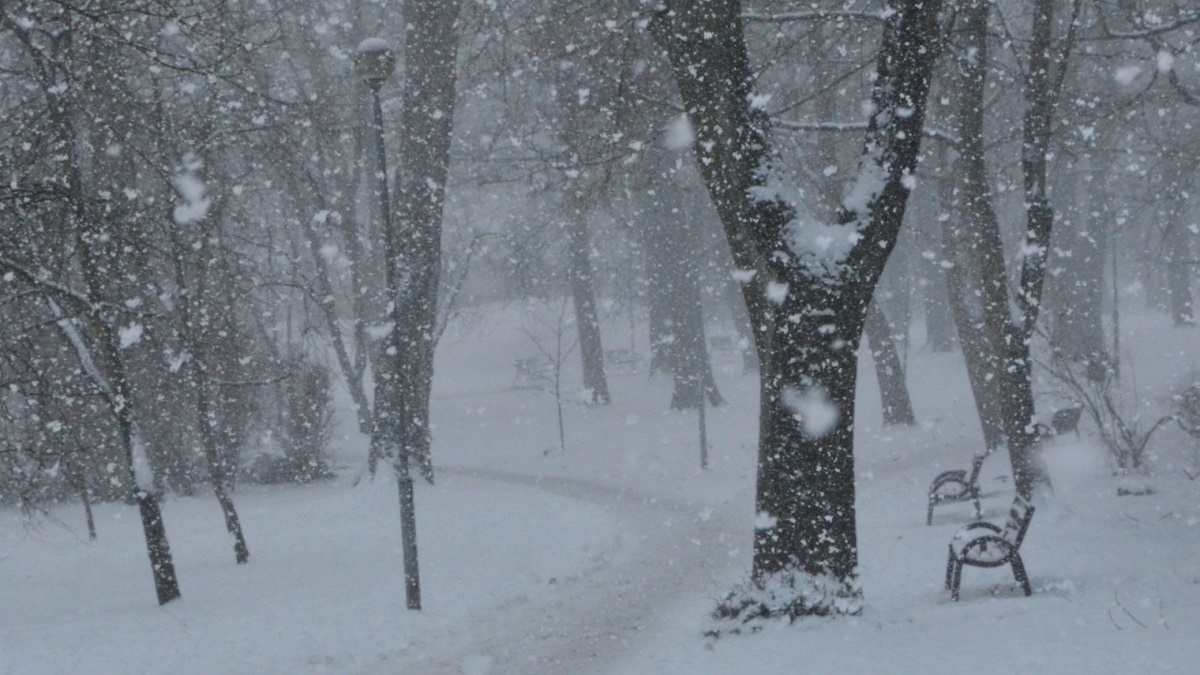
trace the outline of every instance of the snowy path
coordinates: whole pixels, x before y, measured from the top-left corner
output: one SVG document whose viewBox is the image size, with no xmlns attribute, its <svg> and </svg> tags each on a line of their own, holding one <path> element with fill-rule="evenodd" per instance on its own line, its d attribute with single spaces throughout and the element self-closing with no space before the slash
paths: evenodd
<svg viewBox="0 0 1200 675">
<path fill-rule="evenodd" d="M 546 596 L 501 607 L 471 618 L 464 628 L 426 643 L 415 642 L 402 651 L 387 655 L 365 672 L 486 673 L 598 672 L 638 650 L 643 632 L 665 619 L 679 602 L 695 598 L 699 589 L 710 589 L 713 598 L 739 576 L 749 559 L 749 530 L 744 541 L 733 541 L 727 533 L 741 531 L 750 497 L 713 509 L 666 500 L 651 495 L 575 479 L 525 476 L 478 469 L 443 469 L 446 474 L 532 487 L 600 506 L 624 527 L 623 541 L 612 550 L 599 552 L 595 567 L 576 577 L 555 581 Z"/>
</svg>

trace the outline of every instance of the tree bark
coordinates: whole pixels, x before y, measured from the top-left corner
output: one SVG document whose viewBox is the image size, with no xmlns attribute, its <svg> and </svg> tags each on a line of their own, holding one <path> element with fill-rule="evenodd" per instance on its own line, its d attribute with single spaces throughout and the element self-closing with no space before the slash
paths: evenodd
<svg viewBox="0 0 1200 675">
<path fill-rule="evenodd" d="M 405 4 L 403 12 L 405 25 L 404 94 L 401 125 L 401 165 L 396 170 L 398 229 L 404 255 L 387 263 L 397 267 L 395 279 L 402 285 L 392 289 L 400 320 L 395 327 L 400 352 L 392 355 L 401 390 L 399 419 L 402 447 L 398 456 L 419 461 L 423 475 L 432 482 L 433 475 L 430 451 L 429 404 L 432 379 L 441 260 L 442 215 L 447 185 L 452 122 L 456 100 L 456 72 L 458 0 L 429 0 Z"/>
<path fill-rule="evenodd" d="M 952 352 L 956 345 L 956 335 L 954 318 L 950 303 L 946 270 L 941 267 L 939 260 L 932 265 L 928 265 L 923 290 L 923 303 L 926 332 L 926 348 L 935 353 L 945 353 Z"/>
<path fill-rule="evenodd" d="M 857 541 L 854 505 L 853 420 L 858 345 L 868 302 L 899 233 L 908 195 L 906 176 L 915 169 L 932 66 L 940 47 L 939 2 L 929 0 L 900 2 L 886 19 L 859 182 L 865 199 L 845 202 L 837 223 L 860 235 L 843 257 L 830 260 L 807 251 L 789 226 L 791 207 L 775 198 L 762 196 L 779 170 L 768 136 L 769 120 L 765 112 L 751 103 L 754 82 L 745 47 L 739 1 L 719 0 L 706 3 L 668 2 L 655 16 L 650 28 L 667 52 L 694 134 L 693 150 L 710 195 L 719 214 L 737 267 L 754 274 L 743 290 L 754 327 L 762 367 L 756 533 L 752 577 L 759 589 L 777 580 L 795 592 L 769 607 L 749 594 L 734 594 L 718 608 L 718 615 L 745 620 L 756 617 L 859 612 L 862 603 L 857 578 Z"/>
<path fill-rule="evenodd" d="M 886 316 L 876 302 L 872 302 L 867 310 L 864 328 L 867 335 L 881 394 L 884 425 L 914 425 L 916 421 L 906 382 L 904 366 L 901 362 L 891 334 L 891 328 Z"/>
<path fill-rule="evenodd" d="M 249 552 L 237 512 L 231 495 L 233 470 L 221 453 L 216 431 L 220 422 L 218 412 L 215 408 L 209 368 L 212 367 L 210 341 L 219 333 L 230 336 L 231 332 L 219 329 L 216 307 L 204 304 L 212 301 L 215 290 L 210 284 L 210 270 L 219 269 L 210 253 L 210 242 L 217 239 L 213 229 L 202 224 L 191 225 L 197 228 L 189 239 L 174 231 L 172 239 L 175 246 L 174 265 L 175 282 L 178 290 L 176 304 L 179 315 L 178 327 L 189 355 L 187 372 L 190 377 L 195 396 L 196 430 L 215 496 L 221 508 L 227 532 L 233 540 L 236 563 L 243 564 L 249 561 Z M 189 261 L 193 262 L 194 272 L 190 279 L 185 266 Z M 209 218 L 219 218 L 219 209 L 217 214 L 210 214 Z"/>
<path fill-rule="evenodd" d="M 1050 280 L 1054 311 L 1051 326 L 1053 346 L 1074 362 L 1104 364 L 1108 361 L 1102 317 L 1106 258 L 1106 251 L 1101 242 L 1107 241 L 1108 229 L 1106 221 L 1109 213 L 1102 205 L 1104 198 L 1101 178 L 1093 173 L 1090 159 L 1085 156 L 1073 177 L 1076 206 L 1073 217 L 1064 221 L 1055 232 L 1056 245 L 1052 249 L 1053 265 L 1059 271 Z"/>
<path fill-rule="evenodd" d="M 1190 239 L 1180 221 L 1181 217 L 1177 212 L 1168 230 L 1165 239 L 1167 253 L 1165 257 L 1166 267 L 1166 286 L 1171 316 L 1175 326 L 1194 326 L 1196 322 L 1191 284 L 1192 275 L 1191 270 L 1193 263 L 1190 252 Z M 1176 210 L 1184 210 L 1181 205 Z"/>
<path fill-rule="evenodd" d="M 943 221 L 943 245 L 950 264 L 947 276 L 949 294 L 968 375 L 983 433 L 986 451 L 990 453 L 1004 445 L 1005 435 L 1002 383 L 1007 379 L 1000 364 L 1005 352 L 1003 339 L 1007 302 L 1007 280 L 1004 276 L 1003 250 L 992 201 L 984 151 L 984 94 L 987 52 L 986 31 L 989 6 L 984 2 L 974 1 L 963 6 L 960 13 L 963 56 L 960 60 L 959 118 L 961 143 L 959 158 L 952 173 L 960 177 L 963 197 L 961 210 L 962 222 L 951 216 Z M 954 188 L 948 179 L 943 185 L 942 202 L 952 211 Z M 1001 281 L 997 285 L 995 275 L 998 269 Z"/>
<path fill-rule="evenodd" d="M 593 404 L 608 405 L 611 400 L 604 368 L 604 353 L 593 287 L 593 277 L 590 256 L 590 241 L 586 222 L 581 212 L 567 222 L 570 266 L 570 283 L 574 305 L 579 342 L 584 387 L 590 391 Z"/>
<path fill-rule="evenodd" d="M 1026 190 L 1027 225 L 1017 299 L 1022 314 L 1016 320 L 1010 318 L 1006 271 L 998 221 L 991 198 L 983 140 L 987 21 L 990 4 L 981 0 L 972 0 L 962 7 L 966 56 L 961 60 L 963 87 L 960 98 L 961 157 L 966 225 L 975 244 L 957 252 L 970 258 L 969 273 L 979 274 L 972 284 L 982 302 L 977 315 L 983 325 L 982 339 L 987 343 L 987 366 L 984 380 L 999 383 L 1003 427 L 1017 493 L 1028 500 L 1038 485 L 1048 484 L 1048 477 L 1039 459 L 1040 445 L 1037 433 L 1029 348 L 1041 303 L 1050 231 L 1053 220 L 1046 187 L 1047 157 L 1051 136 L 1050 117 L 1061 80 L 1051 78 L 1051 62 L 1056 58 L 1064 62 L 1070 46 L 1057 56 L 1052 48 L 1053 0 L 1037 0 L 1025 91 L 1026 107 L 1022 164 Z"/>
<path fill-rule="evenodd" d="M 700 408 L 702 398 L 707 398 L 709 405 L 718 406 L 725 403 L 717 388 L 713 374 L 711 361 L 706 342 L 701 294 L 694 265 L 685 265 L 692 270 L 679 270 L 673 281 L 675 301 L 673 305 L 675 321 L 674 341 L 672 346 L 674 351 L 674 389 L 670 406 L 674 410 L 695 409 Z M 694 255 L 689 246 L 684 260 L 691 261 Z"/>
<path fill-rule="evenodd" d="M 78 254 L 79 268 L 85 288 L 86 303 L 60 293 L 52 302 L 70 302 L 74 314 L 84 317 L 93 334 L 91 347 L 83 343 L 84 337 L 76 332 L 74 341 L 79 358 L 97 359 L 96 370 L 91 373 L 117 423 L 131 494 L 138 504 L 158 602 L 162 605 L 181 596 L 158 500 L 152 489 L 152 479 L 139 482 L 138 467 L 143 464 L 146 472 L 151 472 L 136 420 L 136 401 L 113 322 L 97 313 L 106 303 L 104 289 L 110 277 L 105 271 L 122 269 L 115 250 L 96 250 L 110 240 L 104 213 L 94 213 L 87 196 L 77 150 L 78 136 L 74 123 L 71 102 L 50 91 L 51 83 L 43 81 L 58 146 L 65 157 L 63 164 L 69 226 Z M 27 281 L 37 287 L 40 279 L 30 277 Z M 60 321 L 71 321 L 59 315 Z"/>
</svg>

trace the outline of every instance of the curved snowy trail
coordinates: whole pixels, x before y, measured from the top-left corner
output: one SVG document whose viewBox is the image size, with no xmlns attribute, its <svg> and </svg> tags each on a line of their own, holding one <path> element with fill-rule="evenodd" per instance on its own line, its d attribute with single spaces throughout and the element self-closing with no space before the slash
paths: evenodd
<svg viewBox="0 0 1200 675">
<path fill-rule="evenodd" d="M 574 577 L 557 581 L 545 595 L 487 610 L 470 618 L 463 627 L 383 657 L 365 672 L 374 673 L 561 673 L 601 672 L 638 648 L 644 631 L 659 624 L 679 602 L 705 595 L 716 597 L 749 561 L 750 532 L 744 527 L 750 496 L 714 507 L 671 501 L 661 497 L 571 478 L 534 477 L 480 469 L 443 469 L 448 474 L 532 487 L 598 505 L 624 530 L 623 544 L 599 555 L 594 566 Z M 745 542 L 729 533 L 746 531 Z"/>
</svg>

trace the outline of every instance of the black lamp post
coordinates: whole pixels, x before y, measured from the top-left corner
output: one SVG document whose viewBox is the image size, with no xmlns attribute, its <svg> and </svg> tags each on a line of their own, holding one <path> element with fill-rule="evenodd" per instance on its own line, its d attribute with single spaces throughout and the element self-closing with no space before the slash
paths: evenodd
<svg viewBox="0 0 1200 675">
<path fill-rule="evenodd" d="M 420 610 L 420 588 L 417 550 L 413 482 L 409 471 L 407 449 L 400 433 L 402 406 L 398 362 L 401 357 L 398 326 L 402 318 L 399 292 L 401 253 L 392 223 L 380 94 L 381 87 L 393 74 L 396 61 L 395 53 L 387 42 L 378 38 L 367 38 L 358 45 L 354 61 L 355 73 L 372 89 L 377 171 L 377 180 L 385 248 L 385 280 L 391 300 L 391 317 L 393 324 L 385 354 L 391 363 L 382 368 L 377 381 L 374 434 L 382 433 L 396 448 L 395 465 L 399 489 L 403 555 L 407 608 Z"/>
</svg>

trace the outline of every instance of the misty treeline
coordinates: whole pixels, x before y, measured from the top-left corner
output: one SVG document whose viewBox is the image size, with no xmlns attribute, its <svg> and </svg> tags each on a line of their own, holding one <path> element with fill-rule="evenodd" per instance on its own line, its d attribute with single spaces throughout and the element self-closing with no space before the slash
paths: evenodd
<svg viewBox="0 0 1200 675">
<path fill-rule="evenodd" d="M 250 556 L 232 498 L 238 482 L 305 482 L 333 475 L 327 455 L 335 393 L 346 392 L 358 431 L 372 439 L 361 473 L 403 456 L 433 481 L 429 410 L 436 342 L 484 303 L 571 308 L 557 322 L 558 355 L 573 354 L 593 404 L 610 403 L 606 366 L 646 351 L 649 369 L 675 377 L 671 408 L 721 405 L 708 345 L 732 345 L 762 381 L 754 579 L 721 603 L 730 618 L 856 612 L 861 605 L 854 509 L 853 414 L 859 344 L 865 336 L 880 382 L 886 423 L 914 423 L 903 370 L 912 349 L 963 352 L 987 451 L 1007 449 L 1019 493 L 1029 498 L 1041 484 L 1038 413 L 1082 401 L 1097 423 L 1142 441 L 1113 402 L 1122 374 L 1118 300 L 1135 289 L 1182 327 L 1194 324 L 1196 156 L 1200 141 L 1200 14 L 1187 0 L 826 0 L 795 2 L 599 0 L 57 1 L 18 0 L 0 7 L 0 500 L 35 512 L 63 499 L 138 503 L 162 602 L 177 594 L 159 498 L 211 489 L 221 505 L 239 563 Z M 392 228 L 383 227 L 369 90 L 353 73 L 355 47 L 369 36 L 388 40 L 401 62 L 381 89 Z M 547 316 L 529 316 L 530 354 L 538 344 Z M 1120 469 L 1141 466 L 1114 450 Z"/>
</svg>

